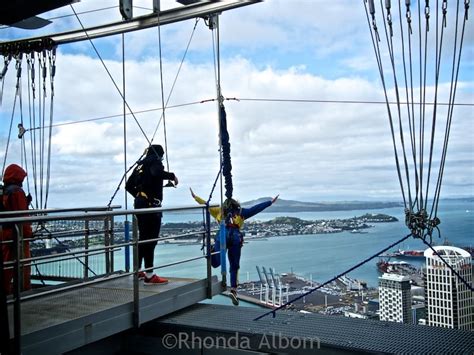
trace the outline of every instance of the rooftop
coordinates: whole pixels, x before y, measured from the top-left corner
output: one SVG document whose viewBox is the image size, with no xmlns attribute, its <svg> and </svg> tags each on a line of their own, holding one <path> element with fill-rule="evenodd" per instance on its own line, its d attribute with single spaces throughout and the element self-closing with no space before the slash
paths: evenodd
<svg viewBox="0 0 474 355">
<path fill-rule="evenodd" d="M 401 282 L 406 281 L 410 281 L 410 277 L 402 275 L 397 274 L 393 274 L 385 273 L 378 279 L 390 280 L 391 281 Z"/>
<path fill-rule="evenodd" d="M 474 354 L 474 332 L 453 329 L 404 324 L 400 323 L 355 319 L 340 317 L 285 311 L 278 311 L 275 318 L 268 316 L 257 321 L 253 320 L 262 314 L 263 309 L 204 304 L 197 304 L 144 325 L 142 331 L 149 336 L 157 337 L 173 333 L 193 332 L 201 337 L 211 337 L 223 336 L 229 338 L 239 336 L 241 340 L 248 336 L 250 350 L 265 350 L 260 347 L 262 339 L 276 336 L 280 339 L 306 339 L 319 344 L 319 350 L 333 353 L 357 352 L 361 353 L 434 354 Z M 318 350 L 310 349 L 307 345 L 306 349 L 298 349 L 297 354 L 313 353 Z"/>
<path fill-rule="evenodd" d="M 435 249 L 437 253 L 441 255 L 442 256 L 450 256 L 466 258 L 471 258 L 471 254 L 465 250 L 458 247 L 452 246 L 446 246 L 442 245 L 444 246 L 434 246 L 433 249 Z M 430 248 L 429 248 L 424 251 L 424 256 L 428 258 L 438 258 Z"/>
</svg>

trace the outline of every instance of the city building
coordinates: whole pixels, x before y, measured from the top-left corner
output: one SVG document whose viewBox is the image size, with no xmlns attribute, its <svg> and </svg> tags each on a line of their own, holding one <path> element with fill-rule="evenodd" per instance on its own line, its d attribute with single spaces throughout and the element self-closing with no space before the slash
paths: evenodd
<svg viewBox="0 0 474 355">
<path fill-rule="evenodd" d="M 426 260 L 426 270 L 425 293 L 427 316 L 427 324 L 431 326 L 454 328 L 469 330 L 474 329 L 473 321 L 474 317 L 474 294 L 464 282 L 434 253 L 432 249 L 427 249 L 424 253 Z M 471 286 L 473 279 L 472 274 L 471 255 L 466 251 L 460 248 L 451 246 L 435 246 L 434 248 L 439 255 Z"/>
<path fill-rule="evenodd" d="M 401 275 L 384 273 L 379 279 L 379 291 L 380 313 L 380 320 L 405 323 L 412 323 L 411 302 L 411 292 L 410 277 Z"/>
</svg>

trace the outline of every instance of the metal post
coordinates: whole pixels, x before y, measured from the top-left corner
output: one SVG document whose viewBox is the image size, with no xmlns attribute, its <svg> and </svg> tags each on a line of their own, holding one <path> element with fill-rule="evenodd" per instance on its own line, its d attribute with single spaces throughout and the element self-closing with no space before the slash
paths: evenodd
<svg viewBox="0 0 474 355">
<path fill-rule="evenodd" d="M 106 274 L 110 274 L 111 270 L 110 259 L 110 249 L 107 248 L 110 246 L 110 242 L 109 221 L 109 217 L 105 217 L 104 222 L 104 246 L 106 247 L 104 256 L 105 258 L 105 272 Z"/>
<path fill-rule="evenodd" d="M 8 308 L 7 304 L 6 291 L 3 286 L 5 282 L 4 281 L 4 274 L 3 253 L 1 249 L 3 248 L 2 242 L 0 240 L 0 353 L 8 353 L 10 345 L 10 336 L 8 314 Z M 0 234 L 3 232 L 0 224 Z"/>
<path fill-rule="evenodd" d="M 124 249 L 125 257 L 125 271 L 128 272 L 130 271 L 130 246 L 126 245 Z M 125 243 L 129 243 L 130 241 L 130 223 L 127 219 L 124 223 L 124 239 Z"/>
<path fill-rule="evenodd" d="M 134 299 L 133 307 L 134 311 L 133 314 L 133 322 L 135 327 L 137 328 L 140 326 L 139 303 L 139 289 L 138 270 L 140 266 L 138 258 L 138 234 L 137 217 L 133 216 L 132 236 L 133 238 L 133 273 L 134 271 L 133 278 L 133 301 Z"/>
<path fill-rule="evenodd" d="M 114 217 L 110 215 L 109 220 L 110 218 L 109 237 L 110 237 L 109 242 L 109 246 L 113 246 L 115 242 L 114 239 Z M 109 248 L 110 258 L 110 272 L 114 272 L 115 269 L 114 264 L 114 251 L 110 251 L 110 249 Z"/>
<path fill-rule="evenodd" d="M 159 14 L 161 10 L 160 9 L 160 0 L 153 0 L 153 11 L 155 14 Z"/>
<path fill-rule="evenodd" d="M 21 352 L 21 313 L 20 294 L 21 282 L 22 278 L 21 276 L 20 267 L 21 243 L 23 235 L 22 236 L 23 229 L 21 224 L 15 224 L 15 228 L 13 228 L 13 243 L 12 247 L 13 251 L 13 256 L 15 261 L 14 266 L 13 288 L 14 302 L 14 347 L 15 353 L 20 354 Z"/>
<path fill-rule="evenodd" d="M 84 256 L 84 267 L 83 278 L 86 279 L 88 278 L 88 272 L 89 266 L 88 268 L 89 262 L 89 258 L 87 250 L 89 249 L 89 238 L 90 234 L 89 225 L 89 220 L 87 219 L 85 219 L 85 232 L 84 247 L 85 251 Z"/>
<path fill-rule="evenodd" d="M 205 223 L 206 241 L 206 252 L 207 258 L 206 262 L 207 274 L 207 297 L 208 299 L 212 299 L 212 279 L 211 256 L 211 247 L 210 242 L 211 244 L 210 223 L 210 215 L 208 205 L 206 207 Z"/>
</svg>

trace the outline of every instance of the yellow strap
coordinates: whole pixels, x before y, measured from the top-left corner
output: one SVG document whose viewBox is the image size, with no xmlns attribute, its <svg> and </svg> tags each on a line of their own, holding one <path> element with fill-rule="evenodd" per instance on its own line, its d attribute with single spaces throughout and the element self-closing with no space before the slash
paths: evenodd
<svg viewBox="0 0 474 355">
<path fill-rule="evenodd" d="M 140 197 L 139 196 L 146 198 L 147 200 L 148 198 L 147 194 L 141 191 L 139 192 L 138 193 L 136 197 Z"/>
</svg>

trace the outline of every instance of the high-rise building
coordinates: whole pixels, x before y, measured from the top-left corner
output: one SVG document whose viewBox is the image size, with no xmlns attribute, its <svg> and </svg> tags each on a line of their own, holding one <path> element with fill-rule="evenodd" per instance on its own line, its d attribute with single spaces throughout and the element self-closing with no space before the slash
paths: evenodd
<svg viewBox="0 0 474 355">
<path fill-rule="evenodd" d="M 407 323 L 412 323 L 410 281 L 409 277 L 396 274 L 392 274 L 384 273 L 383 276 L 379 277 L 379 288 L 380 320 Z"/>
<path fill-rule="evenodd" d="M 426 261 L 425 297 L 426 301 L 427 321 L 427 325 L 470 330 L 474 329 L 474 294 L 469 288 L 431 249 L 427 249 L 424 253 Z M 435 246 L 434 249 L 471 287 L 473 279 L 472 274 L 471 255 L 466 251 L 460 248 L 451 246 Z"/>
</svg>

